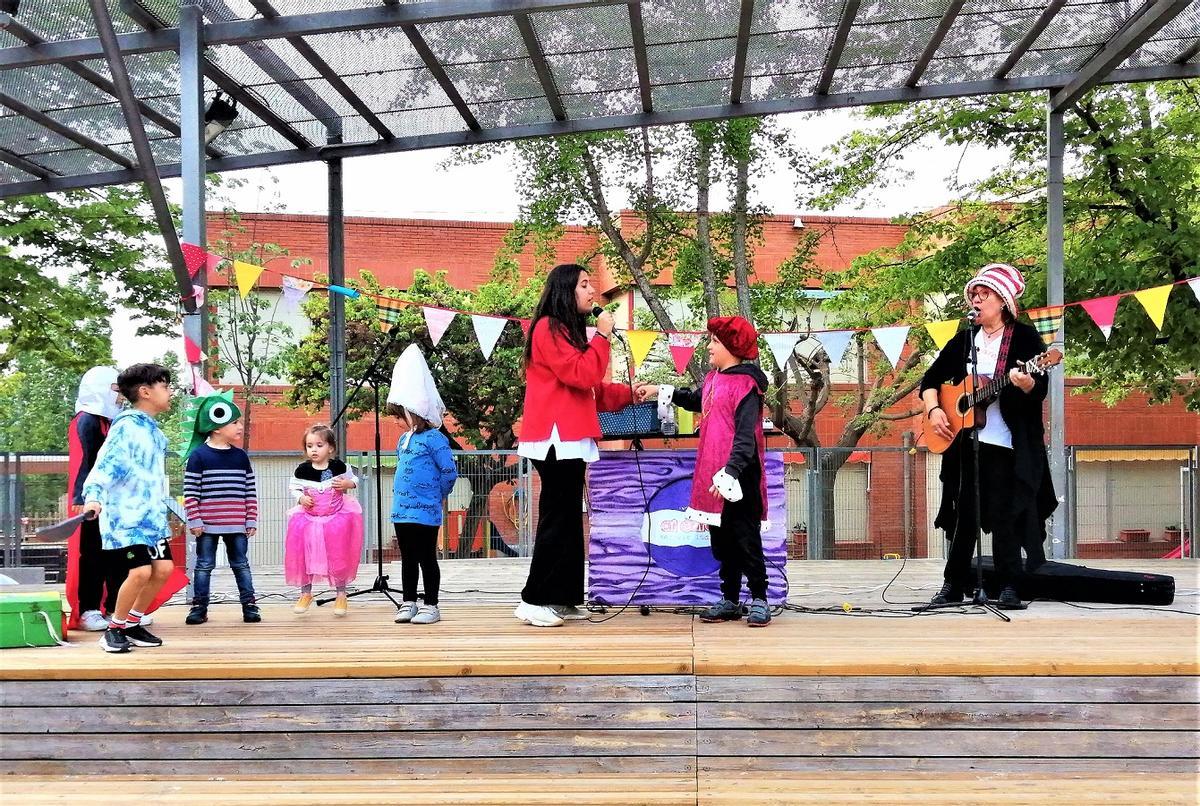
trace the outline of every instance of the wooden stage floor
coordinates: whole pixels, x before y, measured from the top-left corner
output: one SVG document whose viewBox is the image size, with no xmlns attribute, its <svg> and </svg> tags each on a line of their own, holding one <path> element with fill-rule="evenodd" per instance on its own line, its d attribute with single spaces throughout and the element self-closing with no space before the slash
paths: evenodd
<svg viewBox="0 0 1200 806">
<path fill-rule="evenodd" d="M 263 624 L 243 625 L 236 605 L 217 605 L 207 625 L 186 627 L 184 606 L 163 608 L 154 628 L 166 645 L 115 657 L 100 651 L 94 634 L 73 633 L 68 647 L 0 652 L 0 803 L 125 803 L 150 797 L 162 804 L 419 803 L 569 804 L 880 803 L 1196 803 L 1200 754 L 1200 619 L 1188 613 L 1037 603 L 1007 623 L 972 609 L 911 617 L 899 613 L 871 616 L 853 608 L 884 607 L 880 590 L 900 566 L 884 562 L 792 563 L 792 601 L 818 608 L 850 602 L 851 613 L 783 613 L 764 631 L 738 623 L 707 625 L 683 614 L 626 612 L 610 620 L 541 630 L 518 623 L 510 614 L 525 566 L 521 560 L 444 563 L 443 623 L 430 627 L 394 625 L 386 602 L 357 600 L 344 620 L 323 607 L 298 617 L 281 597 L 265 602 Z M 892 602 L 924 601 L 937 582 L 940 562 L 911 562 L 887 594 Z M 1197 611 L 1195 561 L 1136 563 L 1140 569 L 1176 575 L 1179 611 Z M 268 570 L 256 573 L 259 591 L 284 592 Z"/>
</svg>

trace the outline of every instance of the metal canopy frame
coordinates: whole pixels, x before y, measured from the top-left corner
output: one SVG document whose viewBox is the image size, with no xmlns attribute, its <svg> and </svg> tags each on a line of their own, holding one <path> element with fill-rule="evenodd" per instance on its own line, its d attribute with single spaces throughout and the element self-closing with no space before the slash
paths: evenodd
<svg viewBox="0 0 1200 806">
<path fill-rule="evenodd" d="M 0 13 L 0 132 L 19 130 L 27 142 L 0 142 L 0 198 L 140 181 L 146 182 L 189 316 L 199 317 L 202 340 L 206 327 L 203 307 L 197 309 L 160 179 L 182 176 L 184 239 L 205 245 L 205 173 L 315 161 L 328 164 L 330 278 L 340 284 L 344 265 L 342 159 L 403 151 L 771 114 L 1019 92 L 1043 92 L 1047 100 L 1048 184 L 1048 303 L 1062 304 L 1064 112 L 1097 85 L 1200 78 L 1200 0 L 1042 0 L 1034 6 L 1002 0 L 841 0 L 742 0 L 721 4 L 657 0 L 361 0 L 358 9 L 341 0 L 122 0 L 115 16 L 108 0 L 88 0 L 94 19 L 68 19 L 76 7 L 49 0 L 24 0 L 20 17 Z M 204 144 L 204 99 L 215 87 L 237 101 L 245 113 L 214 146 Z M 1062 374 L 1051 376 L 1051 470 L 1056 488 L 1066 496 Z M 331 294 L 331 402 L 345 400 L 343 298 Z M 170 53 L 179 54 L 179 95 L 144 88 L 162 85 Z M 1061 558 L 1067 549 L 1066 517 L 1051 520 L 1052 554 Z M 119 101 L 124 130 L 112 125 L 111 100 Z M 75 101 L 61 88 L 78 79 Z M 74 154 L 87 155 L 89 170 L 80 170 Z"/>
</svg>

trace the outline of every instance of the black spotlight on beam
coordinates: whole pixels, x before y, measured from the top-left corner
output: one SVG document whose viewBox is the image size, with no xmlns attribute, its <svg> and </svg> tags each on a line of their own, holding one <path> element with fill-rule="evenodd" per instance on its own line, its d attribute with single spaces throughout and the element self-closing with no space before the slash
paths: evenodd
<svg viewBox="0 0 1200 806">
<path fill-rule="evenodd" d="M 6 13 L 14 16 L 17 14 L 20 3 L 20 0 L 0 0 L 0 13 Z"/>
<path fill-rule="evenodd" d="M 236 101 L 225 99 L 219 90 L 209 105 L 204 116 L 205 125 L 204 136 L 205 144 L 209 144 L 225 130 L 238 116 Z"/>
</svg>

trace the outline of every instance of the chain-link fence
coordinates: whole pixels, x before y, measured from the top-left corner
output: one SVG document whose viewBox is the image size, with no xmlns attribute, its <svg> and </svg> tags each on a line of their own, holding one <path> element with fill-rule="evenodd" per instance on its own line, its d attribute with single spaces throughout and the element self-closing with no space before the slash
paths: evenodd
<svg viewBox="0 0 1200 806">
<path fill-rule="evenodd" d="M 933 524 L 941 498 L 941 457 L 912 447 L 876 447 L 859 449 L 818 448 L 782 452 L 786 498 L 785 529 L 790 559 L 878 559 L 892 556 L 944 558 L 946 538 Z M 1070 447 L 1065 511 L 1070 539 L 1067 556 L 1080 559 L 1196 557 L 1194 542 L 1197 520 L 1197 446 L 1163 447 Z M 447 500 L 438 549 L 443 559 L 530 556 L 541 484 L 530 463 L 512 451 L 455 452 L 460 478 Z M 43 541 L 35 537 L 37 529 L 68 517 L 68 459 L 64 455 L 0 454 L 0 558 L 5 566 L 44 566 L 49 581 L 61 581 L 65 560 L 65 540 Z M 286 487 L 301 456 L 291 452 L 258 452 L 251 455 L 259 486 L 259 533 L 251 542 L 250 561 L 255 566 L 282 565 L 287 516 L 295 503 Z M 381 527 L 384 562 L 398 559 L 390 518 L 395 456 L 384 455 L 377 470 L 373 453 L 354 453 L 345 458 L 360 480 L 356 494 L 363 506 L 366 534 L 363 561 L 375 562 L 377 524 Z M 182 471 L 173 457 L 168 466 L 173 492 L 178 495 Z M 587 534 L 586 501 L 580 501 Z M 984 535 L 984 552 L 990 551 L 990 536 Z"/>
</svg>

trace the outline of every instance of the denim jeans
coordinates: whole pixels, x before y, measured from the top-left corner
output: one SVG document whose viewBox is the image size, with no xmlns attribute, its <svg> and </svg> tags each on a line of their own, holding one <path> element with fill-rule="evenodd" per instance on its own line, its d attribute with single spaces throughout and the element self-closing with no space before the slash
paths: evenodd
<svg viewBox="0 0 1200 806">
<path fill-rule="evenodd" d="M 196 537 L 196 563 L 194 573 L 194 594 L 193 605 L 208 605 L 210 595 L 210 577 L 215 566 L 218 541 L 224 537 L 227 556 L 238 588 L 240 601 L 244 605 L 253 604 L 256 598 L 247 554 L 248 550 L 248 538 L 244 533 L 219 535 L 205 533 Z"/>
</svg>

